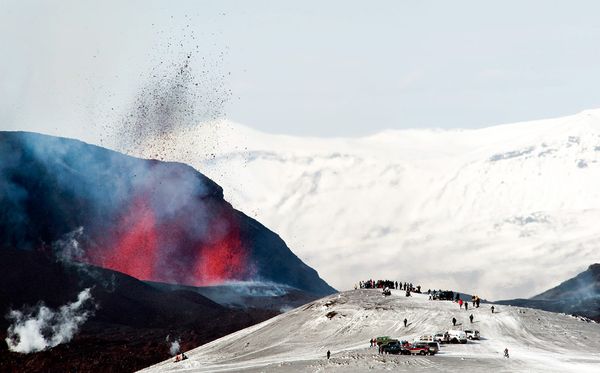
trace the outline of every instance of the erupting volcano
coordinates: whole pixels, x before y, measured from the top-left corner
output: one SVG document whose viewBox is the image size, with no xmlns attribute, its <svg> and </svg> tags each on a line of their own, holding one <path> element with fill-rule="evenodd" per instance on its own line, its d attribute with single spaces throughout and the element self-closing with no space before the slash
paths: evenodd
<svg viewBox="0 0 600 373">
<path fill-rule="evenodd" d="M 296 257 L 279 237 L 259 223 L 236 210 L 224 200 L 222 188 L 186 164 L 139 159 L 77 141 L 21 132 L 0 132 L 0 171 L 3 182 L 0 186 L 0 203 L 3 207 L 0 217 L 1 248 L 33 250 L 56 250 L 54 243 L 74 231 L 82 231 L 75 259 L 124 273 L 142 280 L 195 286 L 214 285 L 229 281 L 257 280 L 285 284 L 316 295 L 328 294 L 334 291 L 315 272 Z"/>
</svg>

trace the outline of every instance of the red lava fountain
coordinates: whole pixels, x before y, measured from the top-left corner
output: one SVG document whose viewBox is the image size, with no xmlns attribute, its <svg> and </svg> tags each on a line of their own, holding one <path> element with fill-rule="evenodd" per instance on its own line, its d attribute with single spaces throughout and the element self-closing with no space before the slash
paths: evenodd
<svg viewBox="0 0 600 373">
<path fill-rule="evenodd" d="M 246 272 L 246 256 L 244 251 L 237 231 L 231 232 L 231 231 L 215 243 L 202 247 L 202 255 L 198 257 L 194 270 L 195 278 L 198 282 L 197 285 L 208 285 L 221 283 L 227 280 L 239 278 L 239 274 Z"/>
<path fill-rule="evenodd" d="M 128 274 L 142 280 L 153 280 L 155 263 L 157 258 L 158 238 L 156 227 L 155 214 L 149 205 L 145 202 L 144 198 L 136 198 L 132 204 L 129 210 L 119 222 L 116 244 L 103 255 L 102 266 L 111 269 Z"/>
<path fill-rule="evenodd" d="M 155 211 L 150 198 L 143 196 L 134 199 L 123 215 L 117 219 L 118 224 L 106 239 L 108 243 L 90 253 L 88 260 L 93 264 L 128 274 L 139 279 L 199 286 L 219 284 L 229 280 L 242 279 L 249 271 L 247 265 L 247 255 L 240 237 L 238 223 L 234 216 L 223 212 L 213 214 L 208 223 L 208 234 L 210 238 L 191 239 L 185 236 L 183 227 L 198 223 L 186 216 L 178 215 L 158 221 L 159 214 Z M 220 228 L 211 230 L 211 226 Z"/>
</svg>

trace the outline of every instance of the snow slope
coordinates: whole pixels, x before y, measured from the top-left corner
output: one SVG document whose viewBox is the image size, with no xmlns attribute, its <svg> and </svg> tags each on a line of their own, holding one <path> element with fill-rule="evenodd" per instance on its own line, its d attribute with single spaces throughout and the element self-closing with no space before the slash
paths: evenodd
<svg viewBox="0 0 600 373">
<path fill-rule="evenodd" d="M 287 372 L 306 371 L 360 372 L 369 370 L 420 371 L 468 371 L 474 368 L 497 372 L 596 372 L 600 370 L 600 325 L 562 314 L 508 306 L 498 306 L 497 313 L 492 314 L 487 303 L 477 309 L 461 310 L 456 303 L 445 301 L 428 301 L 426 295 L 415 294 L 409 299 L 396 290 L 390 297 L 383 297 L 379 290 L 356 290 L 329 296 L 202 346 L 186 353 L 190 359 L 176 363 L 171 359 L 144 370 L 148 372 L 180 371 L 193 372 L 221 372 L 230 371 L 265 372 L 276 371 Z M 468 329 L 472 327 L 481 331 L 481 341 L 471 341 L 465 345 L 443 345 L 439 354 L 430 357 L 378 355 L 376 349 L 369 348 L 369 338 L 385 335 L 411 341 L 419 336 L 450 329 L 452 317 L 456 317 L 460 328 Z M 332 351 L 332 359 L 328 361 L 324 359 L 327 349 Z M 504 347 L 510 350 L 510 360 L 503 357 Z M 472 312 L 475 322 L 470 325 L 468 317 Z M 403 326 L 403 318 L 408 318 L 408 328 Z M 331 312 L 337 313 L 331 318 L 325 316 Z"/>
<path fill-rule="evenodd" d="M 600 231 L 597 227 L 600 215 L 600 110 L 589 110 L 569 117 L 504 125 L 472 130 L 407 130 L 389 131 L 362 138 L 302 138 L 261 133 L 235 123 L 225 122 L 202 126 L 192 132 L 169 136 L 166 158 L 190 163 L 224 187 L 226 199 L 279 234 L 299 257 L 315 269 L 337 289 L 350 289 L 359 279 L 387 278 L 452 289 L 471 289 L 489 300 L 532 296 L 584 270 L 589 264 L 600 260 Z M 150 156 L 161 140 L 155 139 L 147 147 L 131 151 L 136 154 Z"/>
</svg>

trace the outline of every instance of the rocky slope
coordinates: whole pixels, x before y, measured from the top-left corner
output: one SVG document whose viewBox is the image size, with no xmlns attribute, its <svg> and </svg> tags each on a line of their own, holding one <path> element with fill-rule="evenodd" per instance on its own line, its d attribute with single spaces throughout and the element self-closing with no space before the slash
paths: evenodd
<svg viewBox="0 0 600 373">
<path fill-rule="evenodd" d="M 172 356 L 170 349 L 173 342 L 178 341 L 182 349 L 188 349 L 272 317 L 280 312 L 261 308 L 234 309 L 222 306 L 201 295 L 192 288 L 171 291 L 154 287 L 125 274 L 81 263 L 57 261 L 54 257 L 44 253 L 21 250 L 2 249 L 0 255 L 0 312 L 3 316 L 0 320 L 0 372 L 30 372 L 34 371 L 55 372 L 132 371 Z M 6 340 L 9 326 L 17 321 L 4 317 L 12 310 L 18 310 L 30 315 L 29 324 L 23 322 L 20 327 L 28 327 L 12 338 L 20 349 L 31 349 L 30 353 L 9 352 Z M 58 318 L 43 318 L 37 313 L 42 305 L 58 313 L 61 307 L 76 299 L 83 289 L 89 289 L 90 299 L 78 313 L 67 313 Z M 83 312 L 88 314 L 87 318 L 74 333 L 74 338 L 52 347 L 50 341 L 52 335 L 69 330 L 74 324 L 66 318 L 74 319 L 82 316 Z M 46 349 L 36 352 L 30 347 L 40 342 L 35 340 L 37 329 L 44 336 L 49 344 Z"/>
</svg>

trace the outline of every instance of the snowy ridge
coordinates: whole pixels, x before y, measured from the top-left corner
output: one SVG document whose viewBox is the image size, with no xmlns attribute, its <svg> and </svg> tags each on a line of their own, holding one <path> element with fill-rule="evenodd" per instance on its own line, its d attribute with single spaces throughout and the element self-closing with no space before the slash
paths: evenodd
<svg viewBox="0 0 600 373">
<path fill-rule="evenodd" d="M 511 124 L 473 130 L 393 130 L 362 138 L 305 138 L 261 133 L 235 123 L 223 122 L 204 125 L 194 132 L 171 137 L 177 145 L 167 158 L 190 163 L 224 187 L 226 199 L 279 234 L 299 257 L 315 269 L 335 288 L 350 289 L 358 279 L 387 278 L 452 289 L 470 289 L 489 300 L 532 296 L 582 271 L 591 263 L 600 261 L 600 232 L 597 228 L 600 210 L 600 110 L 588 110 L 569 117 Z M 146 156 L 143 148 L 131 152 Z"/>
<path fill-rule="evenodd" d="M 143 370 L 147 372 L 180 371 L 197 372 L 254 371 L 307 372 L 321 371 L 358 372 L 373 370 L 413 371 L 423 369 L 438 371 L 463 371 L 476 368 L 492 371 L 596 372 L 600 367 L 600 325 L 586 322 L 570 316 L 523 308 L 496 305 L 498 312 L 492 314 L 487 303 L 477 309 L 461 310 L 456 303 L 445 301 L 428 301 L 426 295 L 415 294 L 410 298 L 404 297 L 400 291 L 394 291 L 391 297 L 382 297 L 380 290 L 356 290 L 333 295 L 308 304 L 264 322 L 209 343 L 186 353 L 189 359 L 175 364 L 172 359 Z M 384 335 L 411 341 L 421 335 L 452 329 L 451 320 L 455 316 L 458 321 L 456 329 L 478 329 L 483 339 L 462 345 L 444 345 L 436 356 L 421 357 L 378 355 L 376 349 L 369 349 L 369 339 Z M 503 348 L 509 348 L 511 359 L 503 358 Z M 332 351 L 332 359 L 328 361 L 324 359 L 327 349 Z M 474 314 L 474 323 L 470 324 L 468 316 Z M 402 321 L 408 319 L 408 327 L 404 327 Z"/>
</svg>

